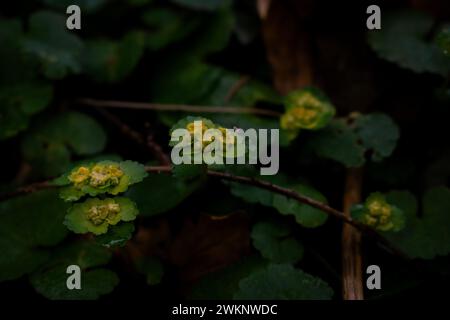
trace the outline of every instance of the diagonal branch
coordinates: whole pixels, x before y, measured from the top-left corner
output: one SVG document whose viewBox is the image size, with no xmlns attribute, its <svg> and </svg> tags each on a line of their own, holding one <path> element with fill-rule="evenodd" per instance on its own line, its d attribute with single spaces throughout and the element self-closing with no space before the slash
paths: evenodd
<svg viewBox="0 0 450 320">
<path fill-rule="evenodd" d="M 261 180 L 249 177 L 233 175 L 229 173 L 208 170 L 207 175 L 211 177 L 253 186 L 274 192 L 296 200 L 302 203 L 309 205 L 337 218 L 345 223 L 353 226 L 362 232 L 377 239 L 384 247 L 393 253 L 405 259 L 409 258 L 394 246 L 385 238 L 373 229 L 353 219 L 344 213 L 318 201 L 301 194 L 293 190 Z M 28 193 L 50 188 L 56 188 L 56 186 L 49 181 L 44 181 L 20 188 L 13 192 L 2 195 L 0 195 L 0 201 L 6 200 Z M 163 173 L 168 173 L 172 172 L 172 167 L 167 165 L 161 166 L 145 166 L 146 172 Z"/>
<path fill-rule="evenodd" d="M 77 100 L 81 105 L 103 108 L 116 108 L 133 109 L 144 110 L 167 111 L 197 113 L 216 113 L 239 114 L 250 114 L 273 117 L 278 117 L 282 114 L 272 110 L 248 107 L 236 107 L 214 106 L 200 106 L 190 105 L 168 104 L 123 101 L 107 100 L 100 100 L 87 98 Z"/>
</svg>

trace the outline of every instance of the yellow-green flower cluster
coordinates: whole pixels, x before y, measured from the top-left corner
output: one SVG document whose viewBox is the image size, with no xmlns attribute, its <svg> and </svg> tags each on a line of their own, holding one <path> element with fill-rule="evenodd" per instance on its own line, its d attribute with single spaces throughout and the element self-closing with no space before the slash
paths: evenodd
<svg viewBox="0 0 450 320">
<path fill-rule="evenodd" d="M 117 164 L 97 164 L 92 167 L 81 166 L 73 170 L 68 177 L 69 181 L 73 183 L 75 187 L 80 188 L 84 185 L 89 185 L 93 187 L 99 188 L 103 188 L 118 185 L 120 181 L 120 179 L 124 174 L 119 165 Z"/>
<path fill-rule="evenodd" d="M 138 211 L 134 203 L 130 199 L 121 197 L 116 197 L 114 198 L 99 199 L 97 198 L 88 198 L 85 202 L 74 204 L 69 210 L 64 222 L 68 229 L 76 233 L 84 233 L 91 232 L 97 235 L 103 234 L 107 232 L 110 225 L 115 225 L 121 221 L 130 221 L 134 220 L 138 213 Z"/>
<path fill-rule="evenodd" d="M 372 193 L 367 199 L 364 205 L 355 206 L 352 210 L 352 216 L 359 221 L 369 226 L 381 231 L 400 231 L 404 226 L 404 216 L 402 211 L 398 208 L 388 203 L 383 195 L 379 193 Z"/>
<path fill-rule="evenodd" d="M 292 92 L 285 97 L 285 106 L 286 110 L 280 119 L 280 124 L 281 128 L 293 133 L 292 136 L 296 136 L 296 135 L 300 129 L 313 130 L 320 129 L 327 125 L 334 115 L 336 110 L 319 90 L 312 88 L 308 88 Z"/>
<path fill-rule="evenodd" d="M 226 150 L 231 147 L 236 149 L 238 140 L 234 129 L 231 129 L 231 133 L 227 134 L 227 129 L 221 126 L 214 123 L 210 120 L 205 118 L 197 117 L 188 117 L 181 120 L 174 125 L 170 131 L 170 136 L 174 130 L 181 129 L 186 129 L 190 136 L 190 140 L 186 142 L 188 145 L 195 145 L 196 141 L 201 141 L 202 150 L 196 150 L 194 147 L 193 153 L 198 152 L 203 152 L 203 148 L 218 140 L 222 145 L 223 149 L 223 153 L 226 157 Z M 206 137 L 205 134 L 208 129 L 214 129 L 218 131 L 210 136 Z M 169 144 L 171 146 L 179 145 L 179 141 L 175 141 L 171 140 Z M 196 132 L 195 129 L 196 122 L 201 129 Z"/>
<path fill-rule="evenodd" d="M 75 201 L 87 194 L 91 196 L 95 196 L 99 194 L 107 193 L 116 195 L 127 190 L 128 186 L 134 183 L 142 181 L 143 178 L 147 176 L 144 166 L 132 161 L 115 162 L 111 161 L 101 161 L 93 164 L 83 165 L 74 168 L 68 175 L 61 178 L 67 186 L 61 190 L 60 195 L 65 201 Z"/>
</svg>

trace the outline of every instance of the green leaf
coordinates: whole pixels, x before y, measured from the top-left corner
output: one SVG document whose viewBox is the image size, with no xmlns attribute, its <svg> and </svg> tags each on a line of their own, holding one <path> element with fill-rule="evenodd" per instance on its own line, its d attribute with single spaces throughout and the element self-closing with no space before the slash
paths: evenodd
<svg viewBox="0 0 450 320">
<path fill-rule="evenodd" d="M 83 56 L 83 66 L 86 73 L 95 80 L 99 82 L 115 83 L 121 80 L 130 74 L 135 68 L 139 62 L 144 52 L 145 38 L 144 34 L 140 32 L 130 32 L 122 38 L 119 42 L 103 39 L 94 40 L 87 42 Z"/>
<path fill-rule="evenodd" d="M 149 258 L 145 257 L 136 261 L 137 270 L 146 276 L 146 281 L 148 285 L 156 285 L 160 283 L 162 278 L 164 274 L 164 269 L 162 263 L 158 259 L 154 258 Z"/>
<path fill-rule="evenodd" d="M 374 114 L 362 115 L 355 120 L 356 133 L 358 134 L 365 148 L 369 150 L 373 151 L 372 158 L 375 161 L 380 161 L 391 155 L 395 148 L 399 137 L 399 129 L 392 119 L 388 115 L 375 113 Z"/>
<path fill-rule="evenodd" d="M 49 104 L 53 95 L 53 88 L 44 81 L 38 80 L 36 71 L 38 67 L 35 61 L 30 57 L 24 54 L 22 49 L 21 42 L 23 39 L 23 33 L 21 24 L 19 20 L 0 20 L 0 43 L 2 43 L 0 50 L 0 68 L 2 72 L 0 76 L 0 140 L 12 137 L 28 127 L 30 117 L 46 108 Z"/>
<path fill-rule="evenodd" d="M 62 223 L 68 206 L 63 202 L 57 198 L 57 190 L 47 190 L 37 192 L 24 196 L 11 199 L 0 203 L 0 217 L 1 221 L 0 228 L 0 250 L 2 253 L 0 257 L 0 281 L 10 280 L 18 278 L 23 275 L 32 271 L 47 259 L 48 253 L 44 247 L 54 246 L 64 239 L 67 234 L 67 230 Z"/>
<path fill-rule="evenodd" d="M 141 19 L 146 26 L 151 27 L 146 38 L 146 45 L 153 50 L 159 50 L 169 45 L 180 41 L 185 38 L 195 30 L 201 23 L 199 19 L 194 19 L 183 11 L 174 10 L 169 8 L 155 8 L 144 12 Z"/>
<path fill-rule="evenodd" d="M 276 194 L 273 199 L 273 205 L 280 213 L 288 215 L 294 215 L 297 222 L 298 223 L 305 227 L 312 228 L 320 226 L 326 222 L 328 215 L 322 211 L 306 204 L 300 203 L 296 200 L 288 198 L 282 195 Z M 294 191 L 318 201 L 327 204 L 327 200 L 321 193 L 309 186 L 299 184 L 291 187 Z"/>
<path fill-rule="evenodd" d="M 301 243 L 292 235 L 292 231 L 288 225 L 278 223 L 274 221 L 264 221 L 256 224 L 253 227 L 251 235 L 254 247 L 260 251 L 263 257 L 276 263 L 297 263 L 303 256 L 304 249 Z"/>
<path fill-rule="evenodd" d="M 270 264 L 264 269 L 256 272 L 243 279 L 239 283 L 239 290 L 234 294 L 234 299 L 241 300 L 328 300 L 332 298 L 333 294 L 333 290 L 322 280 L 306 273 L 287 264 Z"/>
<path fill-rule="evenodd" d="M 232 299 L 234 294 L 238 289 L 240 280 L 257 271 L 263 269 L 266 265 L 268 261 L 255 256 L 250 256 L 242 259 L 237 262 L 222 269 L 208 274 L 202 278 L 199 282 L 195 284 L 190 293 L 188 298 L 203 300 L 228 300 Z"/>
<path fill-rule="evenodd" d="M 190 181 L 188 182 L 166 174 L 162 174 L 152 173 L 140 183 L 132 187 L 125 195 L 135 201 L 139 209 L 141 216 L 154 216 L 170 210 L 176 207 L 186 199 L 190 195 L 202 184 L 202 180 Z"/>
<path fill-rule="evenodd" d="M 330 123 L 330 125 L 317 133 L 308 140 L 308 145 L 318 156 L 331 159 L 341 163 L 347 167 L 358 167 L 364 164 L 364 154 L 365 150 L 363 146 L 358 143 L 358 135 L 341 119 L 336 119 Z"/>
<path fill-rule="evenodd" d="M 123 247 L 132 236 L 135 228 L 133 223 L 121 223 L 110 227 L 108 233 L 101 235 L 97 236 L 95 239 L 98 243 L 108 248 L 113 247 Z"/>
<path fill-rule="evenodd" d="M 419 73 L 428 72 L 438 74 L 445 76 L 450 69 L 450 61 L 444 56 L 435 43 L 426 41 L 426 36 L 432 28 L 434 23 L 433 18 L 422 13 L 416 12 L 398 12 L 396 13 L 386 14 L 383 20 L 383 26 L 381 30 L 373 31 L 369 32 L 369 43 L 373 50 L 382 58 L 397 64 L 401 67 L 406 68 Z"/>
<path fill-rule="evenodd" d="M 230 92 L 242 78 L 240 75 L 215 66 L 208 65 L 196 60 L 184 59 L 174 64 L 173 62 L 164 65 L 153 81 L 150 90 L 155 101 L 163 103 L 171 103 L 213 106 L 248 107 L 256 107 L 259 102 L 266 102 L 280 105 L 282 99 L 272 88 L 255 80 L 249 80 L 230 98 Z M 259 117 L 248 114 L 199 114 L 199 117 L 206 117 L 217 123 L 229 128 L 237 127 L 242 128 L 256 128 L 275 129 L 279 128 L 278 118 Z M 184 115 L 180 113 L 161 113 L 160 118 L 167 126 L 172 126 Z M 173 96 L 173 88 L 177 88 L 177 95 Z"/>
<path fill-rule="evenodd" d="M 75 233 L 81 234 L 90 232 L 96 235 L 104 234 L 108 232 L 110 225 L 114 226 L 121 221 L 133 221 L 139 213 L 134 202 L 127 198 L 123 197 L 117 197 L 113 198 L 100 199 L 96 198 L 90 198 L 82 203 L 76 203 L 69 209 L 64 221 L 64 223 L 69 229 Z"/>
<path fill-rule="evenodd" d="M 178 179 L 185 180 L 187 181 L 199 178 L 203 178 L 207 176 L 206 175 L 207 166 L 203 165 L 190 164 L 182 164 L 178 165 L 174 165 L 172 171 L 173 176 Z"/>
<path fill-rule="evenodd" d="M 27 128 L 30 116 L 40 112 L 48 106 L 53 96 L 53 89 L 49 84 L 29 83 L 23 83 L 10 86 L 5 85 L 0 88 L 0 102 L 3 106 L 0 110 L 0 140 L 14 136 L 19 132 Z"/>
<path fill-rule="evenodd" d="M 22 151 L 25 159 L 31 162 L 35 168 L 45 176 L 54 176 L 60 174 L 68 168 L 70 164 L 72 152 L 77 155 L 91 155 L 102 151 L 106 144 L 106 135 L 102 127 L 92 118 L 84 114 L 76 112 L 66 112 L 49 118 L 45 118 L 36 125 L 22 141 Z"/>
<path fill-rule="evenodd" d="M 94 243 L 84 242 L 80 242 L 61 248 L 55 252 L 50 260 L 41 268 L 30 277 L 30 282 L 37 292 L 49 299 L 56 300 L 93 300 L 102 295 L 110 293 L 119 282 L 117 275 L 113 272 L 102 268 L 96 268 L 107 263 L 110 259 L 111 255 L 109 251 Z M 68 290 L 66 283 L 69 275 L 66 272 L 68 266 L 77 264 L 81 269 L 81 290 Z"/>
<path fill-rule="evenodd" d="M 444 54 L 448 57 L 450 56 L 450 26 L 447 26 L 443 28 L 442 29 L 439 33 L 436 38 L 436 41 L 438 45 Z"/>
<path fill-rule="evenodd" d="M 406 224 L 405 229 L 397 233 L 388 235 L 388 239 L 391 241 L 412 258 L 432 259 L 438 256 L 443 256 L 450 253 L 450 219 L 448 213 L 450 209 L 450 189 L 443 187 L 437 187 L 427 191 L 423 197 L 423 211 L 421 216 L 418 216 L 417 210 L 418 206 L 416 198 L 411 193 L 403 191 L 396 191 L 390 192 L 387 196 L 387 200 L 403 210 L 406 217 Z"/>
<path fill-rule="evenodd" d="M 219 9 L 229 5 L 232 2 L 229 0 L 210 0 L 206 1 L 202 0 L 170 0 L 173 2 L 186 7 L 197 10 L 204 10 L 211 11 Z"/>
<path fill-rule="evenodd" d="M 39 59 L 44 73 L 48 78 L 55 79 L 60 79 L 70 74 L 76 74 L 81 72 L 81 66 L 80 59 L 83 48 L 83 43 L 77 36 L 66 28 L 66 16 L 49 11 L 39 11 L 31 16 L 29 22 L 29 33 L 23 44 L 26 51 L 33 55 Z"/>
<path fill-rule="evenodd" d="M 328 216 L 320 210 L 286 197 L 273 192 L 256 187 L 244 185 L 237 183 L 229 183 L 233 195 L 243 199 L 244 201 L 252 203 L 258 203 L 267 206 L 272 207 L 282 214 L 289 215 L 293 215 L 298 223 L 305 227 L 313 228 L 321 225 L 325 223 Z M 319 192 L 313 188 L 303 184 L 299 184 L 293 181 L 289 181 L 287 177 L 279 174 L 275 177 L 261 177 L 261 179 L 265 179 L 272 183 L 288 188 L 292 189 L 304 195 L 312 198 L 326 204 L 327 202 L 326 198 Z M 250 171 L 253 172 L 245 175 L 250 176 L 254 176 L 254 171 Z"/>
<path fill-rule="evenodd" d="M 105 4 L 109 1 L 107 0 L 41 0 L 50 7 L 62 10 L 66 11 L 65 10 L 68 6 L 73 5 L 78 5 L 80 8 L 82 13 L 93 13 L 99 9 Z"/>
</svg>

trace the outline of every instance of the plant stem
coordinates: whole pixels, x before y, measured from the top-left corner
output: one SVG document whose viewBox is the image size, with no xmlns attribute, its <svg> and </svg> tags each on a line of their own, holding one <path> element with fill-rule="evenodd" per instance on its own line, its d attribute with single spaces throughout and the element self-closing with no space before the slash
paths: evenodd
<svg viewBox="0 0 450 320">
<path fill-rule="evenodd" d="M 59 186 L 52 185 L 48 180 L 46 181 L 38 182 L 27 185 L 19 188 L 14 191 L 0 195 L 0 202 L 3 201 L 16 197 L 26 194 L 35 192 L 40 190 L 53 188 L 57 188 Z"/>
<path fill-rule="evenodd" d="M 408 257 L 391 244 L 388 240 L 371 228 L 353 219 L 344 213 L 329 206 L 323 203 L 303 195 L 293 190 L 276 185 L 269 182 L 249 177 L 233 175 L 229 173 L 208 170 L 207 173 L 208 176 L 243 184 L 250 185 L 277 193 L 311 206 L 339 219 L 345 223 L 350 225 L 358 229 L 366 234 L 375 238 L 387 249 L 393 253 L 405 259 L 408 259 Z M 59 187 L 54 185 L 49 181 L 44 181 L 42 182 L 36 183 L 20 188 L 13 192 L 2 195 L 0 195 L 0 201 L 7 200 L 20 195 L 45 189 Z M 162 173 L 168 173 L 172 172 L 172 167 L 169 165 L 163 165 L 161 166 L 146 166 L 145 169 L 147 172 Z"/>
<path fill-rule="evenodd" d="M 362 272 L 361 232 L 353 226 L 349 224 L 344 224 L 342 234 L 342 290 L 344 300 L 363 300 L 364 296 Z M 351 168 L 353 169 L 348 169 L 345 184 L 345 193 L 343 203 L 345 217 L 351 217 L 350 212 L 352 205 L 361 202 L 362 168 Z"/>
<path fill-rule="evenodd" d="M 160 164 L 169 165 L 170 161 L 169 157 L 165 154 L 160 145 L 155 142 L 151 136 L 148 136 L 146 140 L 142 135 L 123 122 L 116 116 L 101 108 L 96 108 L 97 111 L 105 118 L 118 128 L 122 134 L 128 137 L 132 140 L 138 144 L 143 146 L 149 149 L 152 154 L 153 154 Z"/>
<path fill-rule="evenodd" d="M 104 108 L 114 108 L 135 109 L 144 110 L 167 111 L 180 112 L 178 111 L 193 113 L 217 113 L 240 114 L 250 114 L 274 117 L 280 117 L 281 113 L 276 111 L 249 107 L 236 107 L 214 106 L 198 106 L 190 105 L 168 104 L 123 101 L 107 100 L 101 100 L 86 98 L 77 100 L 82 105 Z"/>
</svg>

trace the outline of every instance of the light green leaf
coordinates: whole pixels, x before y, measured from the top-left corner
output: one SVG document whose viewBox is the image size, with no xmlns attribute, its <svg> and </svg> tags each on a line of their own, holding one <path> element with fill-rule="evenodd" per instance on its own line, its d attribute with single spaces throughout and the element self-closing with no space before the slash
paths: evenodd
<svg viewBox="0 0 450 320">
<path fill-rule="evenodd" d="M 110 226 L 115 225 L 121 221 L 133 221 L 139 213 L 134 202 L 127 198 L 121 197 L 117 197 L 113 198 L 100 199 L 96 198 L 89 198 L 84 202 L 75 204 L 69 209 L 64 221 L 64 224 L 67 228 L 75 233 L 81 234 L 90 232 L 96 235 L 104 234 L 107 233 Z"/>
<path fill-rule="evenodd" d="M 276 263 L 297 263 L 303 256 L 304 249 L 301 243 L 293 237 L 292 232 L 288 225 L 282 224 L 275 221 L 264 221 L 256 224 L 253 227 L 251 235 L 254 247 L 260 251 L 263 257 Z"/>
<path fill-rule="evenodd" d="M 287 264 L 270 264 L 264 269 L 253 273 L 239 282 L 239 290 L 234 294 L 234 299 L 241 300 L 328 300 L 332 298 L 333 294 L 333 290 L 322 280 L 306 273 Z"/>
</svg>

